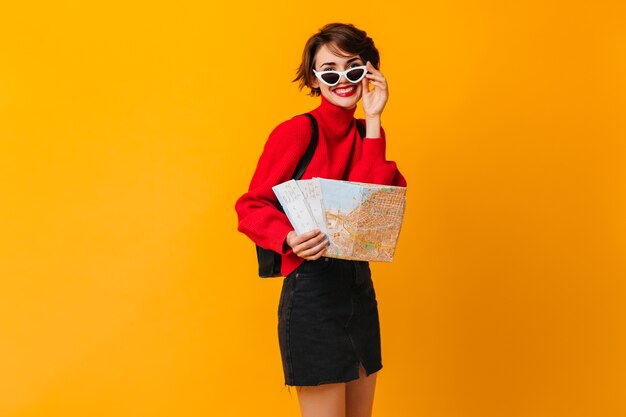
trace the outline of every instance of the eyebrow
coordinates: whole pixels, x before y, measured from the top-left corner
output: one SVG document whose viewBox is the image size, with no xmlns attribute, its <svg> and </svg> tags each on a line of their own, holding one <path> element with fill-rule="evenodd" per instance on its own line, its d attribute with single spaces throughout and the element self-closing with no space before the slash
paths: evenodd
<svg viewBox="0 0 626 417">
<path fill-rule="evenodd" d="M 348 64 L 361 59 L 360 57 L 354 57 L 350 59 L 346 62 Z M 326 65 L 336 65 L 336 63 L 334 62 L 325 62 L 320 65 L 320 67 Z"/>
</svg>

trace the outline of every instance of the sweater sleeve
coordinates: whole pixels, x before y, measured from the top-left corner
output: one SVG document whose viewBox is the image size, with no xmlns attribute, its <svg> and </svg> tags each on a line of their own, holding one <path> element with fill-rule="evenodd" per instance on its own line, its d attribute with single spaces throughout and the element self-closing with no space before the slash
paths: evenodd
<svg viewBox="0 0 626 417">
<path fill-rule="evenodd" d="M 293 228 L 285 214 L 278 209 L 279 203 L 271 187 L 284 182 L 290 180 L 309 143 L 312 129 L 309 120 L 304 117 L 297 117 L 282 123 L 273 130 L 268 139 L 259 160 L 247 192 L 240 197 L 235 204 L 235 208 L 238 215 L 238 230 L 248 236 L 253 242 L 262 247 L 284 255 L 291 253 L 291 248 L 284 244 L 285 237 Z"/>
<path fill-rule="evenodd" d="M 402 186 L 406 187 L 407 183 L 404 177 L 399 171 L 395 162 L 386 160 L 386 143 L 385 132 L 381 126 L 381 138 L 364 138 L 362 142 L 362 147 L 359 158 L 355 162 L 350 172 L 348 179 L 350 181 L 355 181 L 386 185 Z"/>
</svg>

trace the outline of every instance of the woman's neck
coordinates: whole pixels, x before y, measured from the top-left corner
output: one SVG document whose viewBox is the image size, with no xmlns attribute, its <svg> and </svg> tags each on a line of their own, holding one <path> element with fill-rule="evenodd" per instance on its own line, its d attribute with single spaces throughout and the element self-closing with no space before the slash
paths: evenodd
<svg viewBox="0 0 626 417">
<path fill-rule="evenodd" d="M 324 96 L 321 96 L 321 103 L 316 112 L 322 119 L 322 123 L 337 127 L 346 127 L 352 123 L 356 109 L 356 107 L 349 109 L 344 108 L 336 105 L 327 100 Z"/>
</svg>

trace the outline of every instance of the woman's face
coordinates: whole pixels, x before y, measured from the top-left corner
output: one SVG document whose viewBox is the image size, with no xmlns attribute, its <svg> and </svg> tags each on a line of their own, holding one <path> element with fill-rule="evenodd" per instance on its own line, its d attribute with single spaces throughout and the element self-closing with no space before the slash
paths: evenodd
<svg viewBox="0 0 626 417">
<path fill-rule="evenodd" d="M 346 109 L 350 109 L 354 108 L 361 97 L 362 93 L 362 82 L 352 83 L 342 76 L 338 84 L 332 87 L 328 86 L 314 77 L 311 87 L 320 88 L 322 95 L 330 102 L 338 106 Z M 353 55 L 343 52 L 342 55 L 338 55 L 334 52 L 325 44 L 318 49 L 314 59 L 314 69 L 319 72 L 331 70 L 339 71 L 343 71 L 353 67 L 366 65 L 358 55 Z"/>
</svg>

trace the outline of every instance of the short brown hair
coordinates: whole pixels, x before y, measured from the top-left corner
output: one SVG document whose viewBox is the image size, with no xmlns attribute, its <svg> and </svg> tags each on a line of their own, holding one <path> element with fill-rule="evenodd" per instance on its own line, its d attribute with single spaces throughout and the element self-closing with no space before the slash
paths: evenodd
<svg viewBox="0 0 626 417">
<path fill-rule="evenodd" d="M 351 24 L 336 23 L 332 23 L 324 26 L 315 34 L 309 38 L 305 46 L 302 57 L 302 61 L 296 72 L 296 78 L 292 81 L 299 82 L 299 89 L 302 90 L 305 86 L 311 89 L 309 95 L 314 96 L 319 96 L 321 92 L 319 88 L 313 88 L 312 84 L 314 77 L 313 71 L 315 54 L 322 45 L 331 45 L 331 49 L 338 54 L 344 52 L 353 55 L 357 55 L 366 62 L 369 61 L 378 70 L 380 61 L 379 53 L 373 42 L 372 38 L 368 37 L 365 31 L 360 30 Z"/>
</svg>

